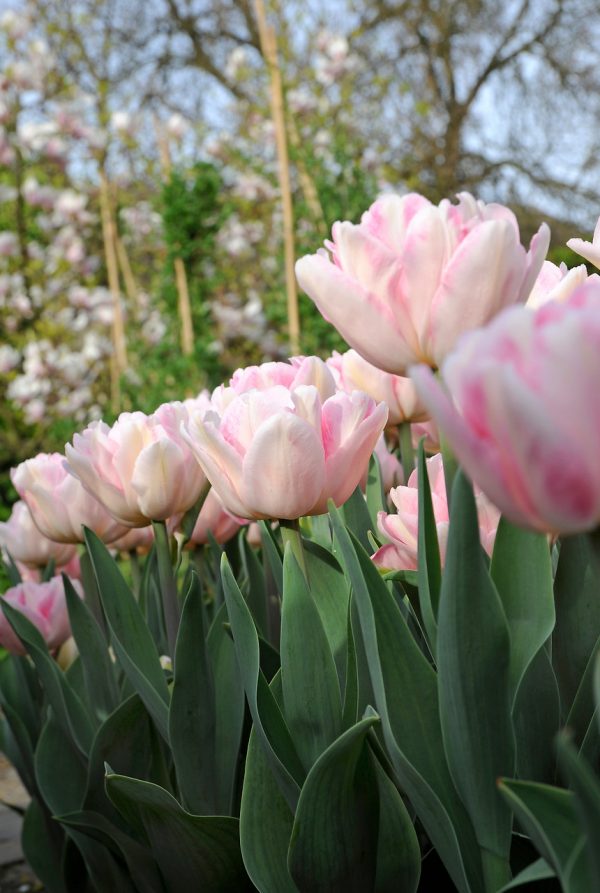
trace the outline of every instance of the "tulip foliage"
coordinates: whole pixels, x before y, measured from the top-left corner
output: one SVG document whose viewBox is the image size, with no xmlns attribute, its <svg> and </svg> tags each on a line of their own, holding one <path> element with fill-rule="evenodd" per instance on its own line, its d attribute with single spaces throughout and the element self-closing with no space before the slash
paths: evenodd
<svg viewBox="0 0 600 893">
<path fill-rule="evenodd" d="M 23 823 L 23 852 L 50 893 L 228 891 L 258 890 L 262 893 L 394 893 L 455 889 L 462 893 L 499 893 L 549 880 L 569 893 L 600 889 L 600 572 L 596 378 L 600 285 L 591 277 L 579 290 L 538 307 L 509 308 L 483 330 L 471 331 L 451 349 L 454 330 L 439 336 L 450 352 L 436 378 L 426 366 L 383 372 L 353 351 L 325 362 L 307 357 L 240 370 L 212 395 L 162 406 L 151 416 L 124 413 L 113 426 L 94 422 L 66 448 L 66 457 L 42 454 L 16 468 L 12 478 L 22 500 L 1 530 L 11 587 L 1 600 L 0 641 L 10 652 L 0 663 L 0 743 L 32 796 Z M 467 234 L 498 230 L 517 259 L 516 292 L 532 270 L 508 216 L 463 199 L 460 211 L 424 209 L 434 222 L 443 215 L 456 227 L 468 210 L 479 215 Z M 402 466 L 382 437 L 389 418 L 400 443 Z M 414 457 L 410 422 L 428 425 Z M 388 459 L 405 482 L 389 490 Z M 75 643 L 69 662 L 60 648 L 71 630 Z M 422 311 L 421 333 L 440 331 Z M 562 421 L 548 422 L 550 406 L 560 409 Z M 368 320 L 378 302 L 367 292 Z M 442 453 L 425 455 L 438 438 Z M 387 298 L 399 296 L 386 278 Z"/>
</svg>

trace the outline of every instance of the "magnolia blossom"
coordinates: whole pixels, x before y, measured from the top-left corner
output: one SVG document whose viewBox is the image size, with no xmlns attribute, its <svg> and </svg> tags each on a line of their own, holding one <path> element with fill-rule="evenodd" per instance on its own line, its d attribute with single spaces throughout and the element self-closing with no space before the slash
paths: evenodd
<svg viewBox="0 0 600 893">
<path fill-rule="evenodd" d="M 416 468 L 410 476 L 407 486 L 400 486 L 390 491 L 390 496 L 396 509 L 396 513 L 378 512 L 378 527 L 381 533 L 389 542 L 381 547 L 373 556 L 374 563 L 383 568 L 394 570 L 416 570 L 418 566 L 418 472 Z M 449 527 L 449 514 L 441 453 L 426 460 L 427 470 L 431 491 L 432 503 L 442 564 L 445 560 Z M 476 499 L 482 545 L 487 553 L 491 555 L 500 518 L 500 513 L 480 491 L 476 492 Z"/>
<path fill-rule="evenodd" d="M 91 529 L 105 542 L 110 543 L 125 532 L 123 528 L 68 470 L 64 456 L 58 453 L 47 454 L 41 453 L 35 457 L 22 463 L 11 471 L 11 479 L 15 488 L 28 507 L 36 526 L 42 534 L 59 543 L 83 543 L 83 525 Z"/>
<path fill-rule="evenodd" d="M 600 438 L 600 402 L 597 395 L 600 376 L 600 282 L 591 280 L 575 291 L 567 302 L 549 302 L 534 312 L 527 308 L 511 308 L 486 328 L 466 335 L 441 369 L 449 395 L 427 367 L 417 367 L 410 372 L 419 393 L 468 475 L 513 523 L 551 533 L 574 533 L 594 529 L 600 522 L 600 464 L 597 457 Z"/>
<path fill-rule="evenodd" d="M 386 371 L 402 375 L 410 365 L 421 361 L 436 368 L 450 351 L 461 333 L 482 325 L 507 306 L 527 299 L 543 262 L 549 242 L 549 229 L 544 223 L 533 238 L 529 253 L 522 247 L 516 218 L 508 208 L 495 204 L 487 205 L 462 192 L 457 206 L 444 199 L 437 207 L 418 194 L 382 196 L 363 216 L 360 225 L 336 222 L 333 228 L 333 240 L 326 243 L 327 250 L 301 259 L 295 264 L 298 281 L 322 313 L 366 360 Z"/>
<path fill-rule="evenodd" d="M 586 241 L 579 238 L 573 238 L 567 241 L 567 246 L 600 270 L 600 217 L 596 224 L 592 242 Z"/>
<path fill-rule="evenodd" d="M 346 501 L 360 481 L 387 418 L 387 408 L 360 392 L 349 395 L 339 393 L 323 401 L 315 385 L 301 385 L 292 390 L 277 385 L 263 390 L 249 390 L 232 399 L 221 416 L 216 413 L 192 415 L 189 423 L 183 426 L 184 435 L 215 490 L 228 510 L 238 516 L 251 519 L 296 519 L 305 515 L 326 513 L 329 497 L 338 505 Z"/>
<path fill-rule="evenodd" d="M 0 523 L 0 544 L 10 555 L 15 562 L 19 562 L 31 568 L 44 568 L 53 559 L 57 567 L 67 565 L 76 555 L 76 549 L 74 545 L 55 542 L 42 534 L 34 522 L 30 510 L 24 501 L 19 500 L 13 506 L 8 521 Z"/>
<path fill-rule="evenodd" d="M 188 421 L 188 411 L 182 403 L 164 403 L 150 417 L 140 412 L 122 413 L 111 428 L 103 422 L 93 422 L 80 434 L 75 434 L 72 445 L 66 445 L 66 453 L 70 468 L 89 492 L 94 495 L 119 522 L 130 527 L 146 526 L 153 520 L 165 520 L 171 516 L 185 512 L 197 501 L 206 480 L 179 428 Z"/>
<path fill-rule="evenodd" d="M 65 597 L 63 581 L 61 577 L 54 577 L 46 583 L 24 582 L 7 590 L 2 597 L 4 601 L 23 614 L 40 632 L 50 650 L 55 652 L 69 637 L 71 632 Z M 25 654 L 26 650 L 5 617 L 4 612 L 0 610 L 0 645 L 15 654 Z M 80 597 L 84 596 L 80 583 L 74 579 L 70 581 Z"/>
<path fill-rule="evenodd" d="M 385 401 L 389 410 L 388 423 L 395 425 L 405 422 L 426 420 L 429 414 L 417 396 L 413 383 L 410 379 L 385 372 L 365 360 L 353 349 L 342 354 L 334 351 L 332 356 L 326 362 L 333 374 L 338 388 L 347 392 L 362 390 L 378 402 Z"/>
</svg>

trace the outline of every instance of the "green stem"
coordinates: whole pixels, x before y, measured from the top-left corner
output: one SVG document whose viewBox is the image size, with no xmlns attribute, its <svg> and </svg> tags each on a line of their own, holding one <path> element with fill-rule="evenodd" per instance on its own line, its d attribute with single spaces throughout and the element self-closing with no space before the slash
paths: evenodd
<svg viewBox="0 0 600 893">
<path fill-rule="evenodd" d="M 404 475 L 404 486 L 408 485 L 408 480 L 415 467 L 415 457 L 412 439 L 411 425 L 407 422 L 404 422 L 399 425 L 399 436 L 401 459 Z"/>
<path fill-rule="evenodd" d="M 164 616 L 170 657 L 174 658 L 175 646 L 179 624 L 179 607 L 177 597 L 177 585 L 172 565 L 169 538 L 165 521 L 153 521 L 152 525 L 154 533 L 158 564 L 159 576 Z"/>
<path fill-rule="evenodd" d="M 308 581 L 308 576 L 300 530 L 299 522 L 296 518 L 295 520 L 280 520 L 280 527 L 284 546 L 289 543 L 293 554 L 297 561 L 303 573 L 306 580 Z"/>
<path fill-rule="evenodd" d="M 445 486 L 447 498 L 448 509 L 450 510 L 452 485 L 458 469 L 458 464 L 454 455 L 442 432 L 440 430 L 440 445 L 443 463 Z"/>
<path fill-rule="evenodd" d="M 132 549 L 129 553 L 132 580 L 133 590 L 136 597 L 139 597 L 142 577 L 141 569 L 138 555 L 136 550 Z"/>
<path fill-rule="evenodd" d="M 487 893 L 495 893 L 510 882 L 512 876 L 509 862 L 504 858 L 482 847 L 481 852 L 484 880 L 484 888 Z"/>
</svg>

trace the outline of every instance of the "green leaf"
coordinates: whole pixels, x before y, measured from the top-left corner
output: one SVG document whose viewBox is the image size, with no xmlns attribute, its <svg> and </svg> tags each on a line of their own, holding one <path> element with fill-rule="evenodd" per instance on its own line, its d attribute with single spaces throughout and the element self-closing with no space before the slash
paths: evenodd
<svg viewBox="0 0 600 893">
<path fill-rule="evenodd" d="M 140 893 L 164 893 L 165 889 L 156 863 L 150 851 L 110 822 L 104 815 L 93 811 L 83 810 L 57 816 L 58 821 L 67 828 L 76 830 L 101 843 L 127 866 L 128 872 Z"/>
<path fill-rule="evenodd" d="M 50 712 L 41 734 L 35 754 L 35 770 L 38 787 L 49 809 L 54 814 L 76 810 L 82 806 L 86 790 L 87 768 L 74 744 Z"/>
<path fill-rule="evenodd" d="M 384 488 L 381 471 L 381 467 L 377 456 L 374 452 L 370 458 L 365 497 L 371 520 L 371 529 L 377 531 L 378 512 L 387 510 L 386 496 Z"/>
<path fill-rule="evenodd" d="M 554 780 L 556 760 L 553 743 L 560 724 L 560 700 L 557 682 L 546 647 L 542 647 L 529 665 L 519 687 L 513 709 L 513 721 L 515 729 L 517 752 L 517 776 L 522 779 L 549 783 Z"/>
<path fill-rule="evenodd" d="M 542 857 L 528 866 L 516 875 L 511 882 L 502 887 L 498 893 L 502 893 L 534 882 L 553 878 L 556 876 L 553 870 Z"/>
<path fill-rule="evenodd" d="M 541 855 L 553 868 L 565 893 L 588 893 L 592 889 L 582 851 L 584 837 L 577 821 L 573 793 L 555 787 L 531 782 L 502 779 L 498 788 L 513 810 L 519 822 L 531 839 Z"/>
<path fill-rule="evenodd" d="M 254 727 L 250 735 L 245 766 L 240 815 L 240 838 L 242 855 L 246 869 L 253 883 L 261 893 L 297 893 L 297 888 L 290 876 L 287 866 L 287 855 L 293 823 L 293 815 L 274 777 Z"/>
<path fill-rule="evenodd" d="M 4 715 L 3 726 L 3 737 L 1 749 L 16 769 L 29 794 L 34 796 L 38 793 L 34 767 L 34 752 L 32 743 L 27 730 L 18 713 L 7 704 L 3 704 L 2 710 Z"/>
<path fill-rule="evenodd" d="M 552 659 L 559 685 L 564 715 L 568 714 L 579 689 L 591 656 L 596 649 L 600 627 L 600 600 L 598 596 L 598 586 L 587 536 L 583 534 L 562 538 L 555 580 L 556 624 L 552 639 Z M 576 728 L 577 734 L 582 737 L 584 730 Z"/>
<path fill-rule="evenodd" d="M 368 535 L 369 531 L 376 529 L 371 518 L 365 497 L 358 485 L 352 494 L 340 510 L 346 525 L 356 537 L 367 552 L 371 548 Z"/>
<path fill-rule="evenodd" d="M 226 630 L 227 610 L 223 603 L 216 615 L 208 635 L 207 643 L 212 669 L 215 691 L 216 716 L 215 737 L 215 801 L 217 814 L 236 814 L 237 806 L 237 776 L 240 770 L 240 753 L 245 711 L 244 689 L 236 658 L 234 643 Z"/>
<path fill-rule="evenodd" d="M 68 736 L 72 737 L 81 752 L 87 755 L 93 739 L 93 727 L 88 711 L 69 684 L 58 666 L 49 654 L 43 638 L 37 628 L 20 612 L 8 604 L 5 600 L 1 600 L 3 610 L 11 626 L 29 652 L 37 671 L 48 700 L 55 712 L 56 718 Z"/>
<path fill-rule="evenodd" d="M 303 573 L 287 543 L 284 558 L 284 594 L 282 606 L 281 647 L 281 673 L 285 718 L 299 755 L 307 771 L 318 757 L 341 733 L 342 711 L 340 689 L 333 656 L 316 606 L 313 600 Z"/>
<path fill-rule="evenodd" d="M 301 893 L 364 893 L 375 888 L 378 818 L 377 786 L 365 741 L 366 734 L 379 718 L 375 716 L 362 720 L 344 733 L 318 759 L 310 771 L 300 794 L 289 848 L 288 865 L 292 877 Z"/>
<path fill-rule="evenodd" d="M 515 741 L 511 717 L 510 660 L 510 636 L 502 605 L 482 557 L 477 512 L 471 486 L 460 470 L 456 476 L 452 493 L 450 526 L 438 616 L 438 640 L 437 649 L 440 713 L 445 752 L 455 785 L 470 815 L 480 848 L 498 859 L 497 879 L 502 879 L 502 861 L 509 878 L 508 860 L 511 840 L 512 815 L 497 791 L 496 780 L 499 776 L 513 773 L 515 761 Z"/>
<path fill-rule="evenodd" d="M 600 890 L 600 781 L 588 763 L 579 755 L 566 734 L 562 733 L 558 739 L 558 747 L 559 763 L 566 775 L 570 786 L 574 793 L 574 804 L 580 827 L 585 833 L 585 845 L 592 890 Z"/>
<path fill-rule="evenodd" d="M 101 630 L 88 607 L 75 590 L 69 578 L 63 573 L 66 600 L 72 632 L 79 651 L 88 701 L 94 711 L 96 719 L 103 720 L 115 709 L 119 702 L 119 698 L 113 663 L 110 657 L 107 644 Z"/>
<path fill-rule="evenodd" d="M 600 635 L 594 647 L 580 681 L 579 687 L 571 705 L 567 718 L 566 724 L 574 734 L 575 739 L 579 744 L 583 741 L 596 712 L 596 704 L 594 688 L 594 679 L 596 664 L 600 654 Z"/>
<path fill-rule="evenodd" d="M 371 676 L 377 710 L 381 717 L 385 743 L 396 772 L 423 825 L 459 891 L 479 890 L 482 886 L 480 857 L 473 828 L 455 789 L 449 773 L 443 746 L 438 706 L 436 674 L 410 633 L 395 600 L 367 554 L 347 532 L 336 509 L 330 503 L 330 513 L 336 539 L 353 592 L 353 597 L 360 620 L 360 632 Z"/>
<path fill-rule="evenodd" d="M 110 630 L 116 656 L 125 674 L 147 707 L 164 739 L 168 742 L 168 713 L 169 693 L 157 650 L 141 611 L 130 589 L 126 583 L 117 565 L 100 539 L 91 531 L 85 528 L 86 542 L 96 576 L 104 610 Z"/>
<path fill-rule="evenodd" d="M 350 591 L 342 570 L 335 558 L 329 551 L 307 539 L 304 543 L 304 558 L 312 597 L 318 611 L 337 667 L 340 684 L 345 684 L 347 620 Z"/>
<path fill-rule="evenodd" d="M 168 792 L 155 784 L 109 773 L 106 779 L 107 792 L 113 802 L 133 828 L 146 838 L 165 879 L 167 889 L 176 893 L 193 890 L 206 890 L 212 893 L 226 893 L 248 891 L 252 888 L 243 866 L 239 844 L 239 824 L 237 819 L 217 816 L 199 817 L 186 812 Z"/>
<path fill-rule="evenodd" d="M 269 524 L 264 521 L 260 521 L 259 525 L 261 533 L 261 537 L 262 547 L 275 582 L 280 597 L 283 591 L 283 566 L 281 552 L 276 540 L 274 533 Z"/>
<path fill-rule="evenodd" d="M 207 649 L 200 582 L 197 575 L 193 573 L 189 590 L 185 602 L 178 634 L 175 653 L 174 678 L 169 715 L 169 733 L 171 750 L 184 806 L 196 814 L 213 814 L 215 807 L 214 780 L 216 708 L 213 676 Z"/>
<path fill-rule="evenodd" d="M 437 619 L 441 582 L 441 562 L 437 531 L 431 496 L 431 492 L 424 449 L 423 440 L 419 443 L 417 463 L 418 487 L 418 553 L 419 557 L 417 575 L 419 602 L 422 620 L 432 654 L 435 656 L 437 644 Z"/>
<path fill-rule="evenodd" d="M 25 814 L 22 831 L 21 840 L 24 855 L 29 865 L 43 884 L 48 893 L 68 893 L 64 882 L 62 867 L 62 857 L 65 840 L 65 835 L 59 824 L 52 818 L 47 808 L 34 798 L 30 803 Z"/>
<path fill-rule="evenodd" d="M 233 635 L 236 654 L 249 708 L 257 732 L 282 791 L 291 808 L 295 808 L 299 787 L 305 778 L 303 766 L 281 712 L 260 669 L 259 663 L 260 659 L 258 636 L 250 612 L 233 576 L 227 557 L 223 554 L 222 575 L 226 604 Z"/>
<path fill-rule="evenodd" d="M 509 684 L 514 698 L 525 672 L 539 650 L 551 635 L 555 622 L 555 613 L 550 549 L 545 534 L 520 529 L 501 518 L 495 540 L 490 572 L 503 606 L 509 628 L 511 641 Z"/>
<path fill-rule="evenodd" d="M 247 541 L 245 527 L 238 537 L 239 550 L 242 566 L 244 570 L 247 583 L 244 593 L 258 630 L 264 639 L 268 639 L 269 631 L 267 595 L 267 591 L 264 572 L 255 552 Z"/>
</svg>

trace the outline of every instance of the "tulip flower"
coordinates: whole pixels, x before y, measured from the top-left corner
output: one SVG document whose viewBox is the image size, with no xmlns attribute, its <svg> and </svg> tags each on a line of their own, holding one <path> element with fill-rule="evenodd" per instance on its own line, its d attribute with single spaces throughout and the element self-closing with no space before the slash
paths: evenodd
<svg viewBox="0 0 600 893">
<path fill-rule="evenodd" d="M 339 393 L 322 401 L 315 385 L 302 385 L 292 390 L 278 385 L 264 390 L 250 390 L 234 398 L 220 416 L 216 413 L 192 416 L 189 423 L 182 428 L 185 437 L 216 492 L 231 513 L 249 519 L 281 519 L 294 520 L 305 515 L 326 513 L 329 497 L 339 506 L 346 501 L 360 481 L 387 418 L 387 407 L 356 391 L 351 395 Z"/>
<path fill-rule="evenodd" d="M 11 479 L 15 488 L 28 507 L 36 526 L 41 533 L 58 543 L 79 543 L 84 541 L 82 526 L 87 526 L 105 542 L 109 543 L 124 533 L 124 529 L 67 469 L 64 456 L 57 453 L 47 454 L 41 453 L 33 458 L 22 463 L 11 471 Z"/>
<path fill-rule="evenodd" d="M 444 199 L 437 207 L 418 194 L 381 196 L 363 216 L 359 225 L 343 222 L 335 222 L 327 250 L 300 259 L 295 266 L 299 284 L 350 345 L 369 362 L 388 372 L 403 376 L 410 365 L 421 362 L 437 368 L 463 332 L 481 326 L 507 306 L 527 299 L 543 262 L 549 243 L 549 229 L 544 223 L 532 240 L 529 253 L 521 245 L 517 220 L 508 208 L 495 204 L 487 205 L 462 192 L 457 206 Z"/>
<path fill-rule="evenodd" d="M 418 473 L 416 469 L 409 478 L 408 486 L 400 486 L 390 491 L 390 496 L 396 508 L 396 513 L 378 512 L 378 527 L 381 533 L 389 542 L 382 546 L 372 557 L 375 564 L 389 570 L 416 570 L 418 566 Z M 449 524 L 449 515 L 442 459 L 441 454 L 437 454 L 426 460 L 434 515 L 442 565 L 445 561 Z M 500 517 L 500 513 L 479 490 L 476 495 L 481 541 L 486 552 L 491 555 Z"/>
<path fill-rule="evenodd" d="M 8 521 L 0 523 L 0 544 L 10 555 L 15 562 L 21 563 L 29 568 L 44 568 L 53 559 L 57 567 L 67 565 L 76 555 L 76 549 L 74 545 L 56 542 L 43 535 L 34 522 L 30 511 L 25 502 L 19 500 L 13 506 Z"/>
<path fill-rule="evenodd" d="M 395 425 L 407 422 L 425 421 L 428 417 L 428 413 L 418 398 L 412 382 L 409 378 L 391 374 L 383 371 L 365 360 L 356 350 L 350 350 L 341 355 L 336 350 L 326 362 L 333 375 L 338 388 L 349 393 L 355 390 L 362 390 L 378 402 L 385 402 L 389 408 L 388 424 Z"/>
<path fill-rule="evenodd" d="M 205 477 L 187 444 L 180 434 L 180 425 L 188 420 L 188 409 L 181 403 L 169 403 L 161 405 L 154 414 L 148 416 L 140 412 L 122 413 L 111 428 L 103 422 L 93 422 L 82 433 L 74 435 L 73 444 L 65 447 L 70 468 L 86 489 L 100 501 L 112 516 L 125 526 L 136 527 L 146 526 L 152 521 L 163 521 L 173 515 L 183 513 L 193 506 L 205 485 Z"/>
<path fill-rule="evenodd" d="M 51 651 L 55 650 L 72 635 L 66 604 L 63 581 L 61 577 L 54 577 L 46 583 L 24 582 L 7 590 L 2 597 L 6 602 L 26 616 L 29 621 L 36 626 Z M 3 612 L 0 610 L 0 645 L 15 654 L 25 654 L 25 649 L 10 625 Z M 76 580 L 71 583 L 79 595 L 83 595 L 80 583 Z"/>
<path fill-rule="evenodd" d="M 236 517 L 226 510 L 221 500 L 212 487 L 208 493 L 191 534 L 189 542 L 194 545 L 202 545 L 209 542 L 209 534 L 217 543 L 224 543 L 231 539 L 239 531 L 240 527 L 246 524 L 245 519 Z"/>
<path fill-rule="evenodd" d="M 139 528 L 127 528 L 125 533 L 111 544 L 111 549 L 117 552 L 129 553 L 130 552 L 146 553 L 150 551 L 154 542 L 154 534 L 151 526 Z"/>
<path fill-rule="evenodd" d="M 528 307 L 535 309 L 551 300 L 563 301 L 568 299 L 575 290 L 589 279 L 595 279 L 600 281 L 600 277 L 595 274 L 588 278 L 587 268 L 582 264 L 569 270 L 563 262 L 558 266 L 549 261 L 545 261 L 526 303 Z"/>
<path fill-rule="evenodd" d="M 567 241 L 567 246 L 597 268 L 600 269 L 600 217 L 596 223 L 592 243 L 578 238 L 572 238 Z"/>
<path fill-rule="evenodd" d="M 588 281 L 565 302 L 549 302 L 534 312 L 527 308 L 511 308 L 484 329 L 468 334 L 445 363 L 441 372 L 449 394 L 426 367 L 420 366 L 410 371 L 418 391 L 467 474 L 511 522 L 551 534 L 585 532 L 600 524 L 600 464 L 597 457 L 600 438 L 600 402 L 597 395 L 600 378 L 600 282 Z"/>
</svg>

